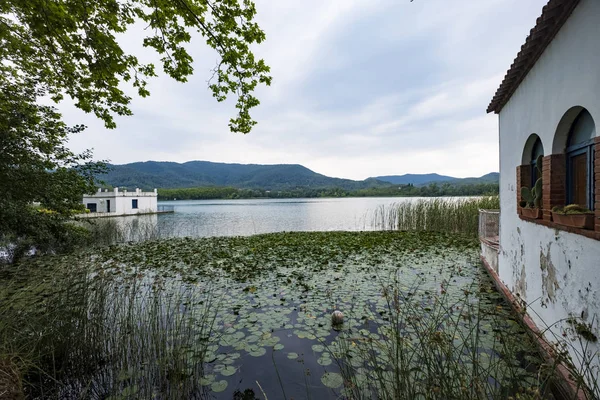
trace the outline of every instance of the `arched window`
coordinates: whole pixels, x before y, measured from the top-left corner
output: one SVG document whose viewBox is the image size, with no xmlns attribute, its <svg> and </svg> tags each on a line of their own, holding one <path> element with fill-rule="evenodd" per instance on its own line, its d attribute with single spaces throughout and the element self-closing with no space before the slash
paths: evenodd
<svg viewBox="0 0 600 400">
<path fill-rule="evenodd" d="M 595 125 L 592 117 L 588 111 L 584 109 L 579 114 L 573 123 L 570 130 L 567 142 L 566 154 L 567 164 L 567 200 L 569 204 L 578 204 L 592 210 L 594 206 L 594 157 L 593 144 L 596 134 Z"/>
<path fill-rule="evenodd" d="M 533 146 L 531 154 L 531 187 L 534 187 L 537 180 L 541 176 L 538 176 L 536 165 L 538 156 L 544 156 L 544 151 L 543 146 L 540 138 L 538 137 Z"/>
</svg>

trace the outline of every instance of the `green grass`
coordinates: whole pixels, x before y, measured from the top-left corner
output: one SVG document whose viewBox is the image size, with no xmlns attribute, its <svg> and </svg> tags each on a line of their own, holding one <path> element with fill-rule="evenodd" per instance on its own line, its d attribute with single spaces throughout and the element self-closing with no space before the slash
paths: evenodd
<svg viewBox="0 0 600 400">
<path fill-rule="evenodd" d="M 465 199 L 441 198 L 419 200 L 412 202 L 404 202 L 388 206 L 382 206 L 376 210 L 373 219 L 374 225 L 380 229 L 410 231 L 425 231 L 455 233 L 459 233 L 477 237 L 479 216 L 479 209 L 499 209 L 499 196 L 490 197 L 470 198 Z"/>
</svg>

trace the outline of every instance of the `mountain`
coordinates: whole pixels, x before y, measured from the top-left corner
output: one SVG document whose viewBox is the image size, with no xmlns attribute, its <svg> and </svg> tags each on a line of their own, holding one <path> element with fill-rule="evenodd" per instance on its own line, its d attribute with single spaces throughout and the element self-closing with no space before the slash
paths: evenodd
<svg viewBox="0 0 600 400">
<path fill-rule="evenodd" d="M 435 173 L 429 174 L 411 174 L 373 177 L 374 179 L 395 184 L 412 184 L 415 186 L 420 186 L 427 185 L 431 183 L 442 183 L 446 182 L 455 185 L 479 184 L 482 183 L 499 183 L 499 173 L 493 172 L 480 177 L 458 178 L 436 174 Z"/>
<path fill-rule="evenodd" d="M 149 161 L 118 165 L 109 165 L 110 170 L 107 174 L 99 175 L 98 179 L 111 186 L 118 187 L 150 189 L 157 188 L 180 188 L 210 186 L 230 186 L 240 188 L 259 188 L 269 190 L 280 190 L 301 187 L 315 188 L 336 187 L 351 190 L 389 186 L 389 184 L 372 178 L 362 181 L 355 181 L 347 179 L 332 178 L 315 172 L 301 165 L 293 164 L 266 165 L 252 164 L 236 164 L 218 163 L 203 161 L 193 161 L 182 163 Z"/>
<path fill-rule="evenodd" d="M 499 183 L 499 173 L 495 172 L 493 172 L 482 176 L 478 178 L 465 178 L 459 179 L 453 183 L 462 184 L 466 184 L 489 183 Z"/>
<path fill-rule="evenodd" d="M 373 177 L 375 179 L 394 184 L 412 184 L 416 186 L 430 183 L 435 182 L 444 182 L 453 181 L 457 179 L 453 177 L 441 175 L 434 173 L 429 174 L 411 174 L 397 175 L 385 176 Z"/>
</svg>

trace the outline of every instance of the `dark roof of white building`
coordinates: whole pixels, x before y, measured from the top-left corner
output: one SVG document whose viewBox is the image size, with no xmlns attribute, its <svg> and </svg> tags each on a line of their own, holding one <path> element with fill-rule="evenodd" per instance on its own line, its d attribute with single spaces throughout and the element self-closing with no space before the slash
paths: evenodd
<svg viewBox="0 0 600 400">
<path fill-rule="evenodd" d="M 542 11 L 542 15 L 537 19 L 535 27 L 531 31 L 516 58 L 505 76 L 503 81 L 494 96 L 488 107 L 487 112 L 494 112 L 498 114 L 510 99 L 520 84 L 569 17 L 581 0 L 550 0 Z"/>
</svg>

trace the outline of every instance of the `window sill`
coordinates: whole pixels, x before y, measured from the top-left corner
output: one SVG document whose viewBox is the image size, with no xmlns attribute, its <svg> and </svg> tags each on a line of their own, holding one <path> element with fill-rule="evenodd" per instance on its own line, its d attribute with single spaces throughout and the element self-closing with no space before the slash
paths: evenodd
<svg viewBox="0 0 600 400">
<path fill-rule="evenodd" d="M 521 215 L 521 209 L 519 206 L 518 215 L 521 220 L 559 230 L 575 234 L 578 234 L 596 240 L 600 240 L 600 231 L 590 230 L 591 229 L 576 228 L 558 224 L 556 222 L 552 221 L 542 218 L 538 219 L 528 218 Z"/>
</svg>

